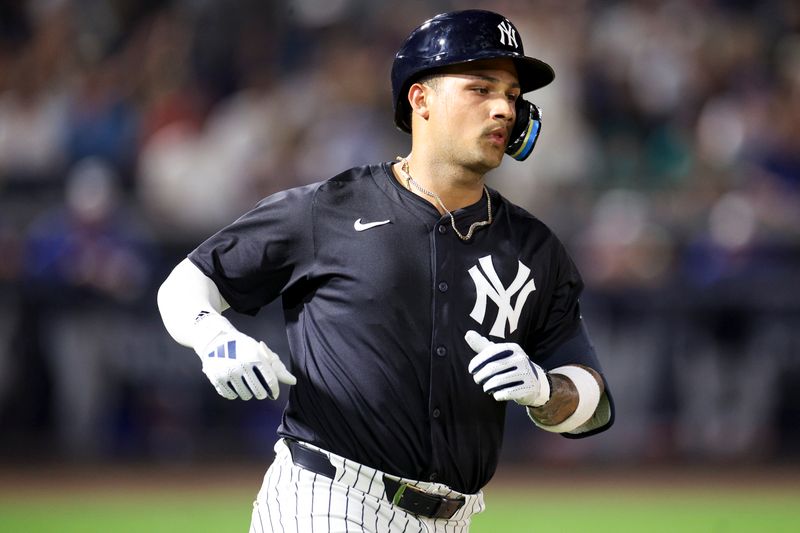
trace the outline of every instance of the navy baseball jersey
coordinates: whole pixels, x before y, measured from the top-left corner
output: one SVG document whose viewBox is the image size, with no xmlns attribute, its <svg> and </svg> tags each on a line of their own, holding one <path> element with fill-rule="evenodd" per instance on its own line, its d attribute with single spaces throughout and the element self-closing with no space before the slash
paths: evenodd
<svg viewBox="0 0 800 533">
<path fill-rule="evenodd" d="M 412 479 L 439 481 L 461 492 L 475 493 L 489 481 L 495 471 L 502 442 L 506 402 L 497 402 L 474 382 L 466 367 L 474 354 L 463 338 L 471 328 L 495 342 L 518 342 L 535 362 L 548 370 L 571 362 L 601 370 L 581 323 L 578 300 L 583 285 L 580 275 L 560 242 L 542 222 L 490 189 L 494 220 L 465 243 L 453 232 L 449 216 L 441 216 L 430 203 L 403 188 L 393 177 L 389 163 L 351 169 L 329 180 L 275 194 L 261 201 L 256 208 L 200 245 L 189 257 L 215 284 L 235 311 L 252 314 L 281 295 L 291 353 L 291 370 L 298 382 L 292 387 L 278 434 L 312 444 L 382 471 Z M 488 215 L 485 195 L 479 202 L 453 213 L 461 231 Z M 610 425 L 603 426 L 580 436 L 597 433 Z"/>
</svg>

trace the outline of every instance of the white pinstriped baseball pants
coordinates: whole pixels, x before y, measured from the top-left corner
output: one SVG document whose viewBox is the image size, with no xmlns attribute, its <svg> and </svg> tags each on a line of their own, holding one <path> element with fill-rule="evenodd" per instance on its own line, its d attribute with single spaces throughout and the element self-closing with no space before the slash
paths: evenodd
<svg viewBox="0 0 800 533">
<path fill-rule="evenodd" d="M 468 533 L 472 516 L 484 510 L 483 492 L 470 495 L 456 492 L 442 484 L 407 480 L 393 476 L 388 477 L 414 485 L 429 493 L 451 497 L 463 496 L 466 502 L 451 519 L 433 519 L 409 513 L 391 504 L 385 497 L 383 479 L 384 473 L 315 447 L 309 446 L 326 454 L 336 469 L 335 480 L 294 465 L 285 442 L 281 438 L 275 445 L 276 458 L 265 475 L 263 484 L 254 503 L 250 533 Z"/>
</svg>

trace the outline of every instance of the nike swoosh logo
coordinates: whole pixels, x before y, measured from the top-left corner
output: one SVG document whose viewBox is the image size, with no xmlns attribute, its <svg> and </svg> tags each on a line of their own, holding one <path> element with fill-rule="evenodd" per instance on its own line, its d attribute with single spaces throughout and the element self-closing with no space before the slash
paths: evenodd
<svg viewBox="0 0 800 533">
<path fill-rule="evenodd" d="M 360 218 L 354 222 L 354 229 L 359 232 L 363 231 L 379 226 L 390 223 L 390 220 L 379 221 L 367 223 L 362 223 L 362 219 Z"/>
</svg>

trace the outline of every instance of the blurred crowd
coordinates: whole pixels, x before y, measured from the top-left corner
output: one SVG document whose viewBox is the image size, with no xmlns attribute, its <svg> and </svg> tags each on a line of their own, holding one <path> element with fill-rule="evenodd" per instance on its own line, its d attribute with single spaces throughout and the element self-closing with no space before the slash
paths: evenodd
<svg viewBox="0 0 800 533">
<path fill-rule="evenodd" d="M 408 138 L 393 127 L 389 74 L 393 55 L 411 28 L 440 11 L 478 7 L 502 12 L 518 26 L 527 52 L 552 64 L 556 82 L 527 97 L 543 108 L 543 134 L 532 157 L 522 164 L 507 159 L 488 182 L 556 230 L 576 259 L 587 283 L 584 312 L 616 396 L 619 421 L 607 435 L 580 444 L 537 434 L 515 413 L 510 414 L 508 453 L 520 459 L 560 458 L 564 460 L 800 459 L 800 338 L 800 19 L 800 4 L 791 0 L 544 1 L 194 0 L 0 0 L 0 434 L 0 458 L 193 458 L 225 452 L 270 455 L 281 403 L 226 404 L 205 382 L 193 353 L 172 343 L 158 320 L 154 294 L 167 272 L 200 241 L 274 191 L 327 178 L 351 166 L 393 159 L 409 150 Z M 277 305 L 255 319 L 235 318 L 236 324 L 287 353 Z"/>
</svg>

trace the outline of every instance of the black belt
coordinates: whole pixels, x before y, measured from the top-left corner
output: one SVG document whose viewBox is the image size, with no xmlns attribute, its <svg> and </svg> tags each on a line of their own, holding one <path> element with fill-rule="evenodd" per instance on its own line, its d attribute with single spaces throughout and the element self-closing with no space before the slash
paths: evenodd
<svg viewBox="0 0 800 533">
<path fill-rule="evenodd" d="M 465 503 L 465 498 L 448 498 L 427 493 L 411 485 L 393 480 L 384 475 L 383 479 L 387 498 L 395 505 L 414 514 L 434 518 L 451 518 Z"/>
<path fill-rule="evenodd" d="M 386 497 L 392 504 L 413 514 L 433 518 L 451 518 L 465 503 L 465 498 L 448 498 L 427 493 L 411 485 L 396 481 L 384 475 L 383 479 Z M 334 479 L 336 470 L 324 453 L 306 447 L 293 440 L 285 439 L 294 464 L 315 473 Z"/>
<path fill-rule="evenodd" d="M 297 441 L 286 439 L 285 441 L 289 449 L 293 461 L 296 465 L 318 474 L 325 476 L 331 479 L 335 478 L 336 469 L 330 462 L 326 455 L 318 451 L 300 445 Z"/>
</svg>

